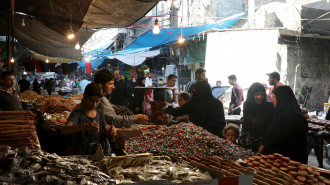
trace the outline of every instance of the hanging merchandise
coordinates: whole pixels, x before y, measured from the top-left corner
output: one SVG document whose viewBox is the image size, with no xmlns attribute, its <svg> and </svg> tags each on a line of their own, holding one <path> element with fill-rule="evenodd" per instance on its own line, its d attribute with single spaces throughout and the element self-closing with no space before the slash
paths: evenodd
<svg viewBox="0 0 330 185">
<path fill-rule="evenodd" d="M 85 63 L 86 72 L 87 74 L 91 74 L 92 72 L 92 64 L 90 63 Z"/>
</svg>

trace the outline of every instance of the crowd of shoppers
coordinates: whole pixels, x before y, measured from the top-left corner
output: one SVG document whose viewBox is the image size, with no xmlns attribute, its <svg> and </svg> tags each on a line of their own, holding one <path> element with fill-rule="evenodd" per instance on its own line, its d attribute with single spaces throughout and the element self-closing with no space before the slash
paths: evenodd
<svg viewBox="0 0 330 185">
<path fill-rule="evenodd" d="M 112 72 L 106 69 L 99 70 L 95 74 L 93 83 L 81 81 L 76 78 L 68 79 L 46 79 L 40 83 L 36 78 L 33 82 L 32 90 L 40 94 L 40 89 L 46 89 L 50 95 L 55 87 L 66 88 L 77 88 L 84 91 L 81 107 L 73 111 L 68 120 L 68 124 L 61 130 L 64 135 L 73 135 L 77 154 L 94 154 L 99 143 L 103 146 L 104 154 L 109 155 L 112 148 L 108 139 L 116 136 L 116 128 L 129 127 L 133 124 L 144 124 L 150 121 L 156 124 L 174 124 L 183 122 L 191 122 L 203 128 L 217 136 L 222 137 L 233 143 L 260 153 L 266 154 L 279 153 L 296 161 L 307 163 L 307 122 L 301 111 L 293 92 L 291 88 L 280 83 L 280 74 L 276 72 L 269 73 L 269 85 L 273 86 L 267 96 L 265 85 L 257 82 L 252 84 L 247 93 L 247 98 L 244 103 L 243 89 L 238 85 L 236 75 L 228 76 L 229 83 L 232 87 L 229 114 L 236 115 L 241 115 L 241 107 L 243 103 L 243 112 L 244 122 L 241 130 L 235 125 L 225 123 L 224 107 L 221 101 L 213 97 L 211 88 L 206 78 L 206 69 L 200 68 L 195 71 L 196 79 L 187 84 L 186 92 L 179 92 L 176 87 L 177 75 L 169 74 L 165 85 L 157 90 L 152 87 L 152 75 L 148 74 L 146 79 L 143 75 L 137 79 L 133 77 L 129 82 L 123 79 L 119 71 Z M 22 110 L 19 93 L 31 89 L 31 85 L 25 75 L 18 83 L 18 90 L 14 86 L 15 78 L 13 73 L 9 71 L 1 72 L 0 103 L 0 110 Z M 117 115 L 112 105 L 124 106 L 132 110 L 135 114 L 129 116 Z M 221 87 L 221 81 L 217 81 L 217 87 Z M 169 115 L 174 116 L 171 120 Z"/>
</svg>

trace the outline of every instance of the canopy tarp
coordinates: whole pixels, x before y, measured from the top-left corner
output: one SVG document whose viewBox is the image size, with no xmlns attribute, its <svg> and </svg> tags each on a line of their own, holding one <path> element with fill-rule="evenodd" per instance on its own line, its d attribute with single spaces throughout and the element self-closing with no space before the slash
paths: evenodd
<svg viewBox="0 0 330 185">
<path fill-rule="evenodd" d="M 237 15 L 227 18 L 213 24 L 205 24 L 197 26 L 192 27 L 176 28 L 167 28 L 161 29 L 159 34 L 153 34 L 152 29 L 143 34 L 130 44 L 126 49 L 112 54 L 110 49 L 103 52 L 103 53 L 99 55 L 111 59 L 115 58 L 126 64 L 133 66 L 139 65 L 144 62 L 147 57 L 153 57 L 159 55 L 159 50 L 153 51 L 149 50 L 155 47 L 175 42 L 181 37 L 181 29 L 184 37 L 188 38 L 195 35 L 209 30 L 218 29 L 226 29 L 231 27 L 237 23 L 245 13 L 242 13 Z"/>
<path fill-rule="evenodd" d="M 237 23 L 245 14 L 246 13 L 243 13 L 236 15 L 219 21 L 213 24 L 205 24 L 197 26 L 180 28 L 181 27 L 175 28 L 168 28 L 160 29 L 160 33 L 158 34 L 153 34 L 152 30 L 150 30 L 143 34 L 139 37 L 126 48 L 127 49 L 133 49 L 149 47 L 155 47 L 171 43 L 177 41 L 181 36 L 181 30 L 182 28 L 182 33 L 184 37 L 189 37 L 209 30 L 218 29 L 226 29 L 231 27 Z"/>
<path fill-rule="evenodd" d="M 91 29 L 108 28 L 119 28 L 129 26 L 140 19 L 155 6 L 158 0 L 113 0 L 109 1 L 99 0 L 80 0 L 76 1 L 60 0 L 53 1 L 41 0 L 15 0 L 14 26 L 14 36 L 21 44 L 34 51 L 40 54 L 53 57 L 58 57 L 79 60 L 80 52 L 74 49 L 74 46 L 78 40 L 82 46 L 95 31 Z M 10 0 L 2 2 L 0 9 L 0 28 L 0 35 L 7 35 L 8 29 L 8 16 L 11 15 L 10 6 Z M 70 41 L 65 37 L 72 32 L 76 34 L 75 40 Z M 25 26 L 21 25 L 24 18 Z"/>
<path fill-rule="evenodd" d="M 116 58 L 116 59 L 121 61 L 122 62 L 131 66 L 137 66 L 143 63 L 146 59 L 147 58 L 151 58 L 159 55 L 160 54 L 160 50 L 159 49 L 157 50 L 149 51 L 150 48 L 137 48 L 139 49 L 135 49 L 131 50 L 131 49 L 121 51 L 116 53 L 112 55 L 108 55 L 107 58 L 112 59 Z"/>
</svg>

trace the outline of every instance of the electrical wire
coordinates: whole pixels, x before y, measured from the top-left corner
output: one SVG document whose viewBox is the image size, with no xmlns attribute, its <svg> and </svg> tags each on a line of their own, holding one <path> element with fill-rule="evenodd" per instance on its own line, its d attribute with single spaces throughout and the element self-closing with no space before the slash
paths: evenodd
<svg viewBox="0 0 330 185">
<path fill-rule="evenodd" d="M 55 15 L 52 3 L 52 1 L 50 0 L 50 4 L 53 15 Z"/>
</svg>

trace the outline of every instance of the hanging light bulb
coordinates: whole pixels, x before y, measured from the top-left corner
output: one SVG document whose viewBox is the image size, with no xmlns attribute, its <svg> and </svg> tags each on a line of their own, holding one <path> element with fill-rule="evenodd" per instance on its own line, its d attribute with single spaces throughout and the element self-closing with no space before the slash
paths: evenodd
<svg viewBox="0 0 330 185">
<path fill-rule="evenodd" d="M 49 63 L 49 59 L 47 58 L 45 62 L 48 63 Z"/>
<path fill-rule="evenodd" d="M 78 50 L 80 49 L 80 46 L 78 41 L 75 46 L 75 49 Z"/>
<path fill-rule="evenodd" d="M 89 52 L 88 58 L 91 59 L 92 57 L 92 56 Z"/>
<path fill-rule="evenodd" d="M 88 57 L 86 57 L 85 60 L 85 62 L 90 62 L 90 58 Z"/>
<path fill-rule="evenodd" d="M 181 37 L 180 37 L 178 41 L 179 43 L 183 43 L 185 40 L 185 38 Z"/>
<path fill-rule="evenodd" d="M 159 23 L 157 19 L 156 19 L 154 23 L 153 33 L 155 34 L 159 34 L 160 32 Z"/>
<path fill-rule="evenodd" d="M 10 62 L 12 63 L 16 62 L 15 61 L 14 57 L 11 57 Z"/>
<path fill-rule="evenodd" d="M 71 40 L 76 36 L 72 33 L 69 33 L 67 37 L 70 41 Z"/>
<path fill-rule="evenodd" d="M 24 17 L 22 20 L 21 26 L 24 27 L 25 27 Z"/>
<path fill-rule="evenodd" d="M 71 40 L 76 37 L 75 36 L 75 35 L 72 28 L 72 26 L 70 23 L 70 29 L 67 36 L 68 39 Z M 72 21 L 72 20 L 71 19 L 71 21 Z"/>
</svg>

